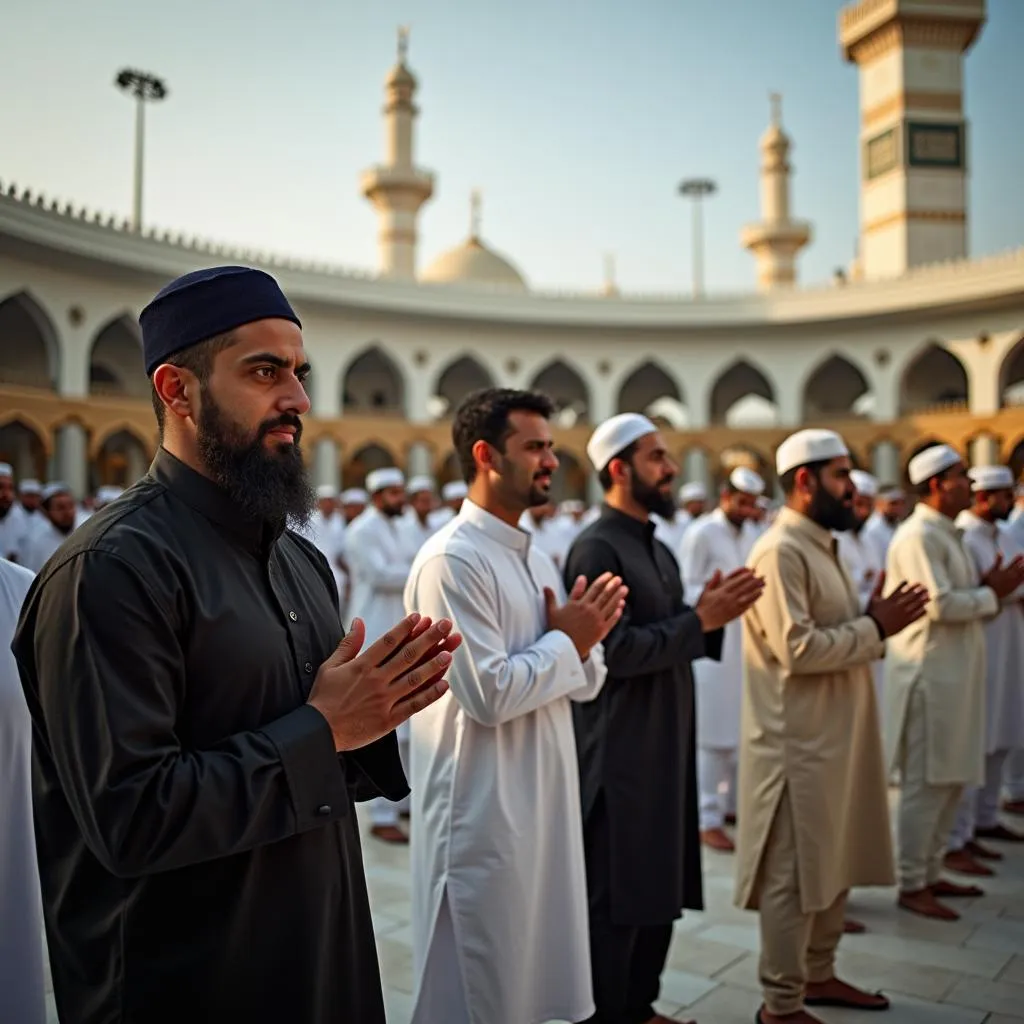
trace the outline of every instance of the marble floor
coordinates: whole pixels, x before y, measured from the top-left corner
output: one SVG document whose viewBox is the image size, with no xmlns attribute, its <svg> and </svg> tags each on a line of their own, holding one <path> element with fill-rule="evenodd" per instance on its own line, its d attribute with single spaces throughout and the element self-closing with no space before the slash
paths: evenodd
<svg viewBox="0 0 1024 1024">
<path fill-rule="evenodd" d="M 1024 844 L 994 844 L 1005 854 L 1005 860 L 995 865 L 997 877 L 981 880 L 987 896 L 971 901 L 954 901 L 963 918 L 955 923 L 930 922 L 896 909 L 893 890 L 862 890 L 854 893 L 849 912 L 868 926 L 868 933 L 843 937 L 839 959 L 840 973 L 847 981 L 889 994 L 893 1008 L 880 1019 L 889 1024 L 1022 1024 L 1024 1020 Z M 704 851 L 704 864 L 707 911 L 689 914 L 678 923 L 662 985 L 660 1012 L 671 1019 L 709 1024 L 751 1024 L 760 1001 L 756 970 L 759 941 L 756 916 L 732 908 L 733 856 Z M 364 818 L 364 855 L 390 1024 L 408 1024 L 412 1008 L 408 848 L 385 845 L 367 835 Z M 815 1013 L 828 1024 L 865 1023 L 864 1013 L 818 1009 Z M 1024 830 L 1024 819 L 1006 819 L 1009 826 Z M 58 1024 L 50 993 L 50 1024 Z"/>
</svg>

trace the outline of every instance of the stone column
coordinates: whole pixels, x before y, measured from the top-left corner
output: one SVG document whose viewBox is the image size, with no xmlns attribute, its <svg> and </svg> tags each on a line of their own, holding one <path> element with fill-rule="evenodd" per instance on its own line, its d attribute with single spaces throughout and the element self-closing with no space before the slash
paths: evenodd
<svg viewBox="0 0 1024 1024">
<path fill-rule="evenodd" d="M 899 484 L 902 477 L 900 466 L 899 450 L 893 441 L 882 440 L 875 446 L 872 455 L 872 472 L 880 484 Z"/>
<path fill-rule="evenodd" d="M 313 475 L 314 485 L 318 487 L 327 485 L 338 488 L 340 480 L 339 453 L 337 442 L 331 437 L 320 437 L 314 446 Z"/>
<path fill-rule="evenodd" d="M 430 447 L 425 442 L 414 442 L 409 447 L 406 465 L 406 473 L 407 479 L 417 476 L 427 476 L 433 478 L 434 474 Z"/>
<path fill-rule="evenodd" d="M 127 485 L 131 486 L 145 475 L 149 467 L 144 450 L 135 445 L 129 445 L 126 452 L 126 465 Z"/>
<path fill-rule="evenodd" d="M 88 452 L 86 433 L 81 424 L 74 422 L 68 422 L 57 428 L 55 442 L 55 476 L 69 487 L 77 499 L 83 498 L 87 493 L 88 475 L 87 456 Z"/>
<path fill-rule="evenodd" d="M 711 483 L 707 454 L 702 448 L 690 448 L 685 455 L 683 473 L 683 482 L 700 482 L 710 491 Z"/>
<path fill-rule="evenodd" d="M 987 434 L 982 434 L 973 440 L 970 445 L 970 462 L 972 466 L 991 466 L 1000 464 L 1000 454 L 997 439 Z"/>
<path fill-rule="evenodd" d="M 590 505 L 600 505 L 604 499 L 604 493 L 599 480 L 597 472 L 592 470 L 587 479 L 587 489 L 586 487 L 587 500 Z"/>
</svg>

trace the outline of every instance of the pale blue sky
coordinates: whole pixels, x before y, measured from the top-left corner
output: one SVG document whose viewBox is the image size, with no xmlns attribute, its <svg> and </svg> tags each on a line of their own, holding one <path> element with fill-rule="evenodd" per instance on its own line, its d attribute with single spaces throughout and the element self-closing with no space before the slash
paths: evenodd
<svg viewBox="0 0 1024 1024">
<path fill-rule="evenodd" d="M 146 212 L 148 222 L 214 238 L 373 270 L 376 264 L 376 216 L 357 191 L 358 171 L 383 157 L 382 80 L 394 58 L 396 25 L 411 24 L 410 64 L 420 79 L 417 161 L 438 174 L 438 190 L 421 215 L 420 265 L 466 236 L 470 188 L 483 189 L 483 237 L 516 261 L 536 287 L 596 288 L 601 283 L 603 253 L 615 253 L 621 287 L 635 291 L 686 291 L 690 282 L 690 211 L 674 192 L 682 176 L 709 175 L 721 186 L 707 210 L 707 286 L 714 291 L 749 291 L 754 283 L 753 259 L 739 247 L 738 229 L 758 214 L 757 141 L 768 120 L 768 91 L 784 93 L 784 122 L 795 143 L 794 213 L 814 221 L 815 239 L 800 261 L 803 282 L 823 281 L 853 253 L 857 229 L 857 72 L 841 60 L 835 33 L 839 2 L 828 0 L 521 0 L 514 4 L 497 0 L 183 0 L 155 3 L 121 0 L 20 0 L 3 11 L 0 51 L 0 178 L 108 211 L 131 212 L 132 106 L 111 84 L 120 66 L 138 66 L 166 77 L 171 96 L 149 114 Z M 966 62 L 972 252 L 982 254 L 1024 244 L 1024 60 L 1024 0 L 989 0 L 989 22 Z"/>
</svg>

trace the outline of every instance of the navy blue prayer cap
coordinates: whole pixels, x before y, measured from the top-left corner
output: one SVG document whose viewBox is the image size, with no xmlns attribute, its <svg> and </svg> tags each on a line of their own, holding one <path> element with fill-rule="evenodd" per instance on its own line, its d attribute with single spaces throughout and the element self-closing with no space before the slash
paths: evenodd
<svg viewBox="0 0 1024 1024">
<path fill-rule="evenodd" d="M 263 271 L 239 266 L 224 266 L 195 271 L 178 278 L 163 288 L 143 310 L 139 318 L 142 334 L 145 364 L 147 376 L 169 357 L 197 344 L 254 321 L 271 318 L 288 319 L 301 328 L 301 324 L 275 279 Z"/>
</svg>

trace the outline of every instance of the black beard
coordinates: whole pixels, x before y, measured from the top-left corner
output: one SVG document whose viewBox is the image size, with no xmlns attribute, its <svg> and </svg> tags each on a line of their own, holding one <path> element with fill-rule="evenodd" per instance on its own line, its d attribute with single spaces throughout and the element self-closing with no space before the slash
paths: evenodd
<svg viewBox="0 0 1024 1024">
<path fill-rule="evenodd" d="M 670 522 L 674 519 L 676 508 L 675 500 L 671 493 L 666 494 L 659 490 L 659 485 L 650 485 L 640 480 L 634 470 L 631 481 L 631 497 L 643 508 L 649 513 L 656 514 Z M 670 481 L 663 480 L 658 483 L 663 484 Z"/>
<path fill-rule="evenodd" d="M 289 414 L 261 423 L 254 436 L 247 435 L 224 415 L 220 408 L 206 392 L 197 426 L 197 444 L 200 457 L 209 475 L 241 509 L 247 517 L 282 527 L 287 520 L 300 526 L 307 524 L 316 505 L 316 494 L 308 480 L 300 445 L 302 426 L 298 417 Z M 295 427 L 294 443 L 281 445 L 273 452 L 267 450 L 264 440 L 269 432 L 282 426 Z"/>
<path fill-rule="evenodd" d="M 831 531 L 846 532 L 853 528 L 856 522 L 856 515 L 852 507 L 845 506 L 842 499 L 832 496 L 823 486 L 819 486 L 811 501 L 807 516 L 824 529 Z"/>
</svg>

